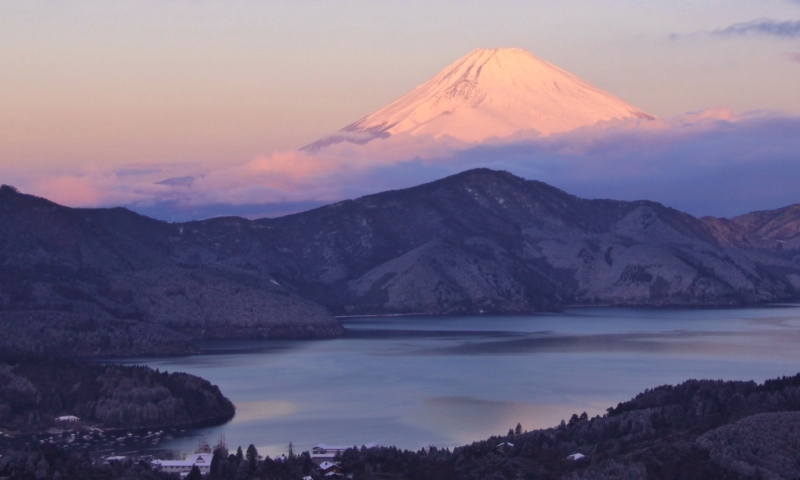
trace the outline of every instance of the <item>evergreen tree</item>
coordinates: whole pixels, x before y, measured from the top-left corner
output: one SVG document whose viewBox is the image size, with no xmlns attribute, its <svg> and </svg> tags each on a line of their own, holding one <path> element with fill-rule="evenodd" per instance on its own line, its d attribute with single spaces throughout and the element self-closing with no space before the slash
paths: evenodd
<svg viewBox="0 0 800 480">
<path fill-rule="evenodd" d="M 522 428 L 521 423 L 518 423 L 515 429 L 515 435 L 521 435 L 522 433 Z"/>
<path fill-rule="evenodd" d="M 248 469 L 249 473 L 255 472 L 257 466 L 258 454 L 256 447 L 252 444 L 250 444 L 247 449 L 246 453 L 246 457 L 248 462 Z"/>
<path fill-rule="evenodd" d="M 568 426 L 572 426 L 579 422 L 580 419 L 578 415 L 577 414 L 573 414 L 570 418 L 569 423 L 568 421 Z"/>
<path fill-rule="evenodd" d="M 196 465 L 194 465 L 187 476 L 185 480 L 202 480 L 202 475 L 199 469 Z"/>
<path fill-rule="evenodd" d="M 219 449 L 215 449 L 213 454 L 212 459 L 210 466 L 210 473 L 213 475 L 218 474 L 219 470 L 220 461 L 224 459 L 226 456 L 222 450 L 218 448 Z"/>
</svg>

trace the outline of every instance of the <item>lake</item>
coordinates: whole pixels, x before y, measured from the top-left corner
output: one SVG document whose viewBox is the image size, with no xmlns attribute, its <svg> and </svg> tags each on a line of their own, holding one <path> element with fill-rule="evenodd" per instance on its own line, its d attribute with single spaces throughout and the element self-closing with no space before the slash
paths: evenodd
<svg viewBox="0 0 800 480">
<path fill-rule="evenodd" d="M 224 432 L 229 448 L 254 444 L 262 455 L 274 456 L 286 452 L 291 441 L 297 451 L 308 450 L 317 443 L 361 445 L 372 441 L 415 450 L 427 445 L 450 448 L 506 432 L 520 422 L 525 430 L 554 426 L 574 413 L 598 414 L 648 388 L 695 378 L 762 381 L 773 377 L 797 374 L 800 366 L 800 305 L 778 305 L 763 308 L 715 309 L 571 308 L 559 313 L 522 315 L 364 317 L 341 319 L 348 332 L 342 338 L 319 341 L 230 341 L 201 343 L 203 354 L 192 357 L 136 360 L 152 367 L 195 374 L 217 384 L 237 407 L 237 416 L 226 425 L 203 429 L 212 446 Z M 158 445 L 159 449 L 194 450 L 200 430 Z"/>
</svg>

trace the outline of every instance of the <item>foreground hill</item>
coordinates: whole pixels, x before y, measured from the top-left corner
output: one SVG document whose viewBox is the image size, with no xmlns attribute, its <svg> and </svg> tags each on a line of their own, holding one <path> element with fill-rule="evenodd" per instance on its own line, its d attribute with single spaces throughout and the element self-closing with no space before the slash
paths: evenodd
<svg viewBox="0 0 800 480">
<path fill-rule="evenodd" d="M 525 432 L 520 424 L 506 435 L 494 437 L 451 450 L 432 447 L 414 452 L 391 447 L 352 448 L 336 456 L 343 475 L 356 480 L 461 480 L 498 479 L 579 480 L 718 480 L 751 479 L 796 480 L 800 468 L 800 375 L 763 382 L 691 380 L 675 386 L 661 386 L 644 392 L 633 399 L 608 409 L 605 415 L 590 418 L 584 412 L 553 428 Z M 151 471 L 145 463 L 131 460 L 107 463 L 92 463 L 88 456 L 74 450 L 70 453 L 58 447 L 45 445 L 22 452 L 7 452 L 0 460 L 0 475 L 22 478 L 53 479 L 59 478 L 138 479 L 171 478 L 166 474 Z M 261 459 L 255 446 L 250 445 L 244 453 L 241 447 L 233 454 L 217 448 L 210 469 L 211 478 L 219 480 L 292 479 L 307 477 L 318 479 L 329 478 L 312 462 L 308 453 L 275 459 Z M 579 453 L 579 459 L 568 458 Z"/>
<path fill-rule="evenodd" d="M 223 396 L 218 387 L 198 377 L 184 373 L 159 372 L 143 366 L 106 365 L 31 357 L 0 357 L 0 432 L 14 434 L 44 433 L 49 430 L 130 429 L 140 428 L 193 427 L 224 423 L 232 418 L 235 412 L 233 404 Z M 77 423 L 57 421 L 62 416 L 76 416 L 81 420 Z"/>
<path fill-rule="evenodd" d="M 800 429 L 800 375 L 766 381 L 760 385 L 754 382 L 693 380 L 674 386 L 663 386 L 646 391 L 629 401 L 608 409 L 608 414 L 591 418 L 585 414 L 572 416 L 570 421 L 553 428 L 528 432 L 517 431 L 449 451 L 411 452 L 390 448 L 366 450 L 350 449 L 341 456 L 342 470 L 357 479 L 382 478 L 391 479 L 511 479 L 515 478 L 579 480 L 740 479 L 796 479 L 800 473 L 800 444 L 797 434 Z M 567 457 L 577 453 L 583 456 L 577 461 Z M 378 464 L 383 477 L 373 476 Z"/>
<path fill-rule="evenodd" d="M 523 312 L 579 304 L 652 305 L 740 305 L 797 298 L 800 287 L 800 254 L 792 212 L 762 212 L 732 219 L 699 219 L 651 201 L 583 200 L 544 183 L 525 180 L 507 173 L 479 168 L 413 188 L 372 195 L 276 219 L 247 220 L 234 216 L 172 225 L 120 209 L 71 209 L 3 187 L 0 191 L 0 349 L 29 351 L 39 349 L 73 355 L 124 355 L 179 354 L 194 351 L 190 340 L 206 338 L 319 338 L 342 332 L 331 314 Z"/>
</svg>

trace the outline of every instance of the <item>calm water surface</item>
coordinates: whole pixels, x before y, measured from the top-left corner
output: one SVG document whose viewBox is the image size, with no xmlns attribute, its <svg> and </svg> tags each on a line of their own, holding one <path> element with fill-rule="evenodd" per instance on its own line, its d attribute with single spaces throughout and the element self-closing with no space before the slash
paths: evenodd
<svg viewBox="0 0 800 480">
<path fill-rule="evenodd" d="M 228 341 L 201 344 L 204 356 L 146 360 L 151 367 L 195 374 L 214 382 L 237 406 L 237 416 L 227 425 L 203 430 L 212 444 L 224 432 L 229 446 L 255 444 L 260 453 L 273 456 L 287 451 L 290 440 L 298 450 L 308 450 L 317 443 L 359 445 L 373 441 L 415 450 L 429 444 L 452 447 L 506 432 L 520 422 L 526 430 L 552 426 L 574 413 L 598 414 L 647 388 L 694 378 L 761 380 L 800 372 L 800 305 L 787 305 L 756 309 L 680 310 L 609 308 L 575 308 L 556 314 L 513 316 L 392 317 L 343 319 L 348 332 L 343 338 L 323 341 Z M 198 431 L 158 446 L 187 452 L 196 446 Z"/>
</svg>

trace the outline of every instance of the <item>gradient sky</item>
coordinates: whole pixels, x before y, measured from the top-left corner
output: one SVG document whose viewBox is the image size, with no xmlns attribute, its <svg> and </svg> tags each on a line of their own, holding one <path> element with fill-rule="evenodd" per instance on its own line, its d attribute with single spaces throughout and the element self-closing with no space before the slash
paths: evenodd
<svg viewBox="0 0 800 480">
<path fill-rule="evenodd" d="M 344 126 L 399 97 L 475 47 L 518 46 L 565 69 L 641 109 L 662 118 L 719 106 L 731 107 L 737 114 L 754 110 L 779 110 L 792 117 L 800 113 L 800 0 L 661 0 L 423 1 L 43 1 L 0 1 L 0 175 L 11 179 L 113 166 L 185 164 L 239 164 L 273 151 L 298 148 Z"/>
</svg>

